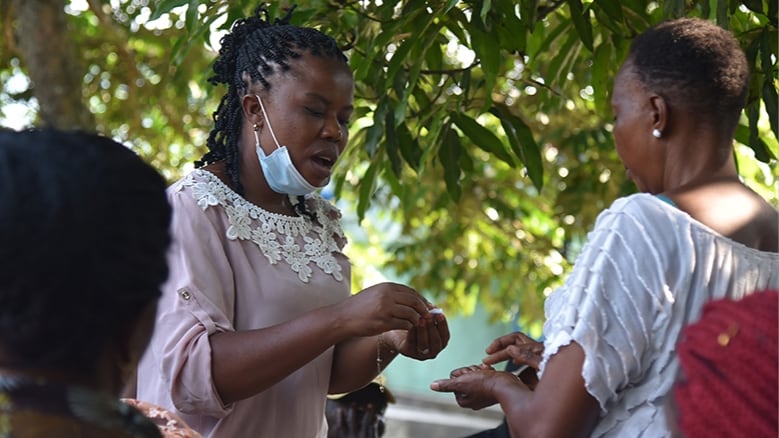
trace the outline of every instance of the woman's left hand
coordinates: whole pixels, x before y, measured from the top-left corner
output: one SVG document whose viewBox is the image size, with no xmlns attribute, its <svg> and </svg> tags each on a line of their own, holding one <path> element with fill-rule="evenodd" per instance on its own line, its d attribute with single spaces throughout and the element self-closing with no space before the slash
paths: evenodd
<svg viewBox="0 0 779 438">
<path fill-rule="evenodd" d="M 449 379 L 443 379 L 432 382 L 430 387 L 433 391 L 454 393 L 458 405 L 462 407 L 477 410 L 493 405 L 497 402 L 494 392 L 495 385 L 522 384 L 512 373 L 497 371 L 487 365 L 474 365 L 474 366 L 459 368 L 452 371 Z"/>
<path fill-rule="evenodd" d="M 450 334 L 445 316 L 443 314 L 429 313 L 420 318 L 419 323 L 414 328 L 407 330 L 394 330 L 383 334 L 384 342 L 386 342 L 402 355 L 419 360 L 427 360 L 435 358 L 446 346 L 450 338 Z"/>
</svg>

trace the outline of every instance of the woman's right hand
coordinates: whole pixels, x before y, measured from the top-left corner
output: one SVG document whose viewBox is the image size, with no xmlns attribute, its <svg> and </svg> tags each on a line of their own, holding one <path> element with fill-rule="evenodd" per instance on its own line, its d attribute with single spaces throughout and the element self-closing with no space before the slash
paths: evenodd
<svg viewBox="0 0 779 438">
<path fill-rule="evenodd" d="M 412 288 L 398 283 L 385 282 L 371 286 L 351 296 L 337 305 L 339 320 L 343 321 L 350 336 L 359 337 L 377 335 L 387 331 L 399 329 L 408 330 L 418 325 L 421 318 L 426 316 L 433 305 Z"/>
</svg>

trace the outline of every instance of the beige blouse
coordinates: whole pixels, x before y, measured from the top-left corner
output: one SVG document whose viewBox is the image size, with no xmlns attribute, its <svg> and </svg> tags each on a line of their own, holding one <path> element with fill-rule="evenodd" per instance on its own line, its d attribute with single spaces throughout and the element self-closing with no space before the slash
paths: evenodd
<svg viewBox="0 0 779 438">
<path fill-rule="evenodd" d="M 212 174 L 204 170 L 196 170 L 169 188 L 169 198 L 174 210 L 172 229 L 174 241 L 169 256 L 171 272 L 159 303 L 155 332 L 150 345 L 139 366 L 137 398 L 170 409 L 205 437 L 325 437 L 327 429 L 324 412 L 332 361 L 332 348 L 269 389 L 248 399 L 226 405 L 220 399 L 212 380 L 209 336 L 217 332 L 263 328 L 287 321 L 316 308 L 336 303 L 350 296 L 350 267 L 348 259 L 341 251 L 346 242 L 340 224 L 340 211 L 315 193 L 304 200 L 319 220 L 275 214 L 253 205 L 234 192 Z"/>
</svg>

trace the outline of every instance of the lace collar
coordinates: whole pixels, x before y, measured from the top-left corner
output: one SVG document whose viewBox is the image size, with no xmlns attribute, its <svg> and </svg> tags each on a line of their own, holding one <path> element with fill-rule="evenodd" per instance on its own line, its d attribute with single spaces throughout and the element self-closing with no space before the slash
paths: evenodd
<svg viewBox="0 0 779 438">
<path fill-rule="evenodd" d="M 317 217 L 316 221 L 304 216 L 288 216 L 267 211 L 249 202 L 232 190 L 217 177 L 206 170 L 198 169 L 186 176 L 180 187 L 188 187 L 198 206 L 205 211 L 209 207 L 220 206 L 226 214 L 230 225 L 226 231 L 226 237 L 231 240 L 250 240 L 256 244 L 271 264 L 276 264 L 282 260 L 288 264 L 302 282 L 308 283 L 313 273 L 313 265 L 338 281 L 343 281 L 342 268 L 333 255 L 342 251 L 346 241 L 340 223 L 341 214 L 337 208 L 316 194 L 309 195 L 305 197 L 306 207 Z"/>
</svg>

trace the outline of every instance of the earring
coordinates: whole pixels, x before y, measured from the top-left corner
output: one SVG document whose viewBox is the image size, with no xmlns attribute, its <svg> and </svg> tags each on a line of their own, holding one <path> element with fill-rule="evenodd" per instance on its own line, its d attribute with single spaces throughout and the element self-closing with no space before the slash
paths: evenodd
<svg viewBox="0 0 779 438">
<path fill-rule="evenodd" d="M 652 134 L 655 138 L 659 138 L 658 139 L 662 137 L 662 132 L 658 129 L 656 128 L 652 130 Z"/>
<path fill-rule="evenodd" d="M 257 123 L 254 123 L 253 125 L 253 129 L 255 132 L 259 130 L 259 127 Z"/>
</svg>

